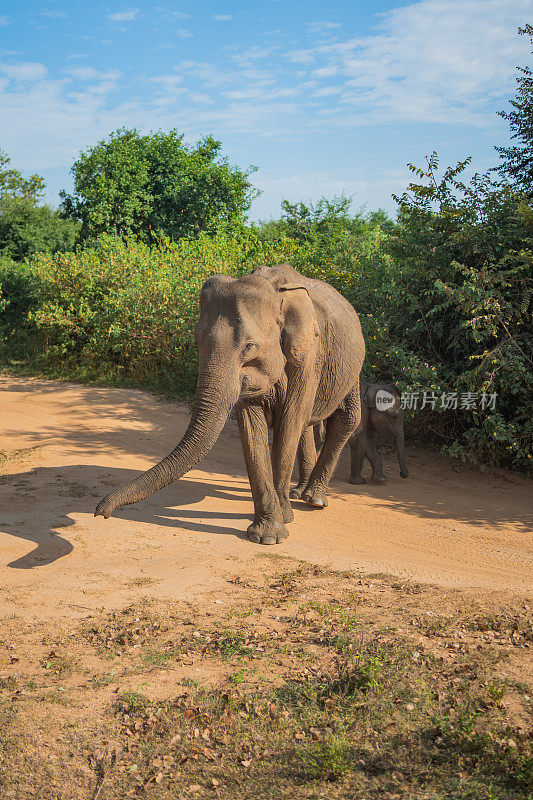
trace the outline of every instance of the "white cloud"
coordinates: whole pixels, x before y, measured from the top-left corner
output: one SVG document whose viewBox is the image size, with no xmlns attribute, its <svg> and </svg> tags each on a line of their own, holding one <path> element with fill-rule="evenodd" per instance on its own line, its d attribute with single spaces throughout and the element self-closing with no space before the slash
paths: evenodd
<svg viewBox="0 0 533 800">
<path fill-rule="evenodd" d="M 4 27 L 9 25 L 13 23 L 10 17 L 6 15 L 2 15 L 4 16 L 0 16 L 0 27 Z"/>
<path fill-rule="evenodd" d="M 223 92 L 224 96 L 230 100 L 235 100 L 239 101 L 246 100 L 263 101 L 267 102 L 281 98 L 291 98 L 297 96 L 298 92 L 297 88 L 286 89 L 266 90 L 261 87 L 257 87 Z"/>
<path fill-rule="evenodd" d="M 315 61 L 317 56 L 317 52 L 312 49 L 305 50 L 297 50 L 289 52 L 287 55 L 290 61 L 294 63 L 303 64 L 309 64 Z"/>
<path fill-rule="evenodd" d="M 52 9 L 45 9 L 40 12 L 40 16 L 53 19 L 64 19 L 68 18 L 68 14 L 64 11 Z"/>
<path fill-rule="evenodd" d="M 190 79 L 196 79 L 212 87 L 219 87 L 234 83 L 237 79 L 236 74 L 233 70 L 227 70 L 219 65 L 209 62 L 183 61 L 176 66 L 176 70 L 178 74 L 184 74 Z"/>
<path fill-rule="evenodd" d="M 243 51 L 233 55 L 232 58 L 235 62 L 243 64 L 254 61 L 266 59 L 274 53 L 274 48 L 270 47 L 260 47 L 254 45 Z"/>
<path fill-rule="evenodd" d="M 111 80 L 115 81 L 120 77 L 121 73 L 115 70 L 105 71 L 100 71 L 92 67 L 81 67 L 68 70 L 68 74 L 75 78 L 86 81 L 90 80 L 99 79 Z"/>
<path fill-rule="evenodd" d="M 183 28 L 179 28 L 176 30 L 176 34 L 180 39 L 184 39 L 192 37 L 193 35 L 191 32 Z"/>
<path fill-rule="evenodd" d="M 422 0 L 395 9 L 383 15 L 378 33 L 368 36 L 354 36 L 303 50 L 293 51 L 287 55 L 292 62 L 302 64 L 320 64 L 312 73 L 319 78 L 337 74 L 344 88 L 341 98 L 343 104 L 353 106 L 368 119 L 484 125 L 487 121 L 486 107 L 488 101 L 504 96 L 512 90 L 515 65 L 527 59 L 527 43 L 515 32 L 531 10 L 531 0 Z M 354 122 L 352 117 L 344 120 L 343 124 Z"/>
<path fill-rule="evenodd" d="M 315 97 L 325 97 L 337 95 L 343 92 L 341 87 L 334 87 L 330 86 L 328 87 L 324 87 L 317 90 L 314 94 Z"/>
<path fill-rule="evenodd" d="M 262 70 L 252 67 L 245 67 L 239 75 L 235 76 L 235 80 L 239 80 L 247 85 L 251 83 L 256 87 L 273 85 L 276 81 L 276 79 L 271 70 Z"/>
<path fill-rule="evenodd" d="M 208 95 L 204 93 L 190 93 L 189 96 L 192 102 L 199 104 L 209 104 L 213 102 L 212 98 Z"/>
<path fill-rule="evenodd" d="M 17 81 L 32 82 L 38 81 L 44 78 L 47 74 L 47 69 L 43 64 L 32 62 L 22 62 L 18 64 L 4 64 L 0 65 L 0 71 L 4 73 L 7 77 Z"/>
<path fill-rule="evenodd" d="M 332 77 L 338 74 L 339 70 L 339 66 L 327 66 L 329 67 L 324 67 L 313 70 L 313 74 L 318 78 Z"/>
<path fill-rule="evenodd" d="M 150 79 L 151 82 L 159 85 L 164 88 L 168 88 L 173 89 L 179 84 L 183 83 L 183 76 L 179 75 L 171 74 L 169 75 L 164 75 L 156 76 Z"/>
<path fill-rule="evenodd" d="M 137 19 L 140 11 L 138 8 L 131 8 L 122 12 L 118 12 L 107 15 L 109 19 L 114 22 L 128 22 Z"/>
<path fill-rule="evenodd" d="M 309 33 L 313 34 L 317 34 L 331 31 L 340 27 L 340 23 L 326 21 L 307 23 L 307 29 Z"/>
<path fill-rule="evenodd" d="M 217 21 L 223 21 L 221 22 L 229 21 L 233 19 L 233 16 L 228 14 L 215 14 L 214 16 L 213 14 L 213 19 Z"/>
</svg>

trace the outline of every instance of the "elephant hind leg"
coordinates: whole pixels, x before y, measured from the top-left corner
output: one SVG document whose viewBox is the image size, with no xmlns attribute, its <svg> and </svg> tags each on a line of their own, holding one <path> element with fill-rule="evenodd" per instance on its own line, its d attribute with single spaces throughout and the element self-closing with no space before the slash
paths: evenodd
<svg viewBox="0 0 533 800">
<path fill-rule="evenodd" d="M 395 432 L 395 441 L 398 461 L 400 469 L 400 474 L 402 478 L 406 478 L 409 476 L 409 472 L 406 461 L 403 422 L 403 411 L 398 417 L 396 421 Z"/>
<path fill-rule="evenodd" d="M 361 418 L 361 411 L 359 389 L 359 383 L 357 383 L 348 394 L 341 405 L 330 417 L 327 422 L 325 439 L 323 447 L 311 474 L 302 498 L 311 504 L 321 508 L 327 506 L 327 489 L 343 447 L 359 425 Z"/>
<path fill-rule="evenodd" d="M 292 499 L 299 499 L 306 487 L 310 476 L 317 459 L 316 452 L 314 430 L 312 425 L 305 428 L 300 439 L 297 455 L 299 471 L 299 480 L 297 485 L 291 489 L 289 496 Z"/>
</svg>

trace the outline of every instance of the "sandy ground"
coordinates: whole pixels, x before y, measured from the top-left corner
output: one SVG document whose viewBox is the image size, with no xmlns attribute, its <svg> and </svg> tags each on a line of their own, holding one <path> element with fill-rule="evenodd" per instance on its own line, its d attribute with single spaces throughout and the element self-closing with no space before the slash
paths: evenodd
<svg viewBox="0 0 533 800">
<path fill-rule="evenodd" d="M 262 569 L 257 553 L 266 549 L 247 541 L 245 533 L 253 509 L 236 425 L 231 421 L 206 459 L 185 478 L 138 505 L 119 509 L 109 521 L 92 516 L 97 500 L 114 486 L 153 464 L 173 447 L 184 431 L 189 417 L 187 406 L 167 403 L 141 392 L 0 376 L 0 451 L 9 451 L 0 471 L 0 579 L 0 616 L 15 614 L 26 621 L 69 618 L 91 611 L 123 607 L 147 591 L 162 600 L 219 597 L 232 573 Z M 268 551 L 335 568 L 386 573 L 443 586 L 524 595 L 532 590 L 533 493 L 531 483 L 514 476 L 480 474 L 425 451 L 408 451 L 411 478 L 402 481 L 392 457 L 384 458 L 388 484 L 353 487 L 347 482 L 348 457 L 344 454 L 330 489 L 330 508 L 321 511 L 298 502 L 288 541 Z"/>
</svg>

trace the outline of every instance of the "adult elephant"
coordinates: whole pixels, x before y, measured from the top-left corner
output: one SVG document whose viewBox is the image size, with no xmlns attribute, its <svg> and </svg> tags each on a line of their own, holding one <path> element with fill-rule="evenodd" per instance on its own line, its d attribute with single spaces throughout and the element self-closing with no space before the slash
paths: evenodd
<svg viewBox="0 0 533 800">
<path fill-rule="evenodd" d="M 313 443 L 307 450 L 314 465 L 301 498 L 316 506 L 326 506 L 326 489 L 343 446 L 355 430 L 360 420 L 359 374 L 364 357 L 364 343 L 357 314 L 345 298 L 325 282 L 307 278 L 286 264 L 273 267 L 257 267 L 253 272 L 238 279 L 218 274 L 205 281 L 200 294 L 200 316 L 195 331 L 199 354 L 199 374 L 191 421 L 179 445 L 161 461 L 126 485 L 108 494 L 98 505 L 94 514 L 108 518 L 115 508 L 142 500 L 183 476 L 213 447 L 233 407 L 236 411 L 254 504 L 254 519 L 248 530 L 249 540 L 270 545 L 284 540 L 288 534 L 285 524 L 294 518 L 289 499 L 291 475 L 301 434 L 313 439 L 312 424 L 329 417 L 325 442 L 317 461 Z M 272 453 L 269 449 L 268 428 L 273 427 Z"/>
</svg>

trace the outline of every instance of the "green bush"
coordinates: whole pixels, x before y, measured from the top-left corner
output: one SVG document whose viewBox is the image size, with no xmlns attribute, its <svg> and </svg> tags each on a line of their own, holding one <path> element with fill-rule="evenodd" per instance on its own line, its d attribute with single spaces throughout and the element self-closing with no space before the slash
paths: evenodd
<svg viewBox="0 0 533 800">
<path fill-rule="evenodd" d="M 197 300 L 200 287 L 209 276 L 216 273 L 240 275 L 263 263 L 275 263 L 291 256 L 291 241 L 284 252 L 252 235 L 233 239 L 220 235 L 214 239 L 202 234 L 197 240 L 165 241 L 153 248 L 134 240 L 124 242 L 117 238 L 104 236 L 92 247 L 72 253 L 39 254 L 24 268 L 6 266 L 0 273 L 0 284 L 7 306 L 1 328 L 4 345 L 4 359 L 8 358 L 17 319 L 19 331 L 26 333 L 25 346 L 35 353 L 35 367 L 50 376 L 149 388 L 166 393 L 183 394 L 193 391 L 196 377 L 197 357 L 192 332 L 197 315 Z"/>
<path fill-rule="evenodd" d="M 16 262 L 5 256 L 0 256 L 0 356 L 3 361 L 10 361 L 28 358 L 30 351 L 35 355 L 35 349 L 38 345 L 38 336 L 34 324 L 30 319 L 30 312 L 39 304 L 39 278 L 28 264 Z"/>
</svg>

